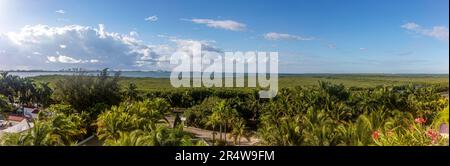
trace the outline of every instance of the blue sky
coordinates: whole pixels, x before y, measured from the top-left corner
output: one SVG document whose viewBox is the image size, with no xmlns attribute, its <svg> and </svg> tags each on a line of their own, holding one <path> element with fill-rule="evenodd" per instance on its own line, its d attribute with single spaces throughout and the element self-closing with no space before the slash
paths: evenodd
<svg viewBox="0 0 450 166">
<path fill-rule="evenodd" d="M 51 70 L 69 67 L 98 68 L 107 67 L 120 69 L 146 70 L 167 69 L 167 64 L 160 62 L 172 52 L 194 43 L 200 43 L 206 48 L 212 48 L 216 51 L 279 51 L 279 71 L 285 73 L 448 73 L 449 69 L 448 23 L 449 17 L 448 0 L 284 0 L 280 1 L 260 0 L 239 1 L 235 0 L 154 0 L 150 1 L 136 0 L 66 0 L 62 1 L 50 0 L 0 0 L 0 70 L 15 69 L 47 69 Z"/>
</svg>

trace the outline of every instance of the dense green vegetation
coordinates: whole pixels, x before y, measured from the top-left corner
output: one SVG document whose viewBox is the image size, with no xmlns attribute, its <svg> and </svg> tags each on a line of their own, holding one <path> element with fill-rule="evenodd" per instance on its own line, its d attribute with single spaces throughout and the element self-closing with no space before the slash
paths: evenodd
<svg viewBox="0 0 450 166">
<path fill-rule="evenodd" d="M 172 128 L 170 127 L 165 117 L 171 113 L 170 104 L 164 99 L 159 98 L 151 100 L 137 101 L 143 98 L 138 98 L 136 88 L 132 83 L 127 89 L 122 89 L 118 82 L 120 76 L 109 77 L 107 69 L 105 69 L 97 76 L 76 75 L 62 79 L 53 84 L 54 93 L 50 93 L 53 104 L 39 113 L 38 118 L 32 120 L 32 128 L 24 132 L 8 134 L 3 135 L 0 140 L 0 145 L 45 145 L 49 146 L 68 145 L 75 145 L 80 141 L 94 133 L 104 145 L 122 146 L 129 145 L 164 146 L 187 145 L 206 145 L 200 140 L 196 140 L 189 134 L 183 131 L 183 126 L 179 125 Z M 21 96 L 21 93 L 15 93 L 14 85 L 6 81 L 12 78 L 18 78 L 5 73 L 0 81 L 3 90 L 11 89 L 11 91 L 2 91 L 1 102 L 1 112 L 11 112 L 12 103 L 16 101 L 14 97 Z M 23 79 L 19 78 L 17 82 L 20 86 L 23 83 L 30 83 L 30 89 L 35 89 L 41 85 L 48 85 L 48 83 L 36 83 L 29 79 Z M 36 100 L 32 97 L 29 98 L 20 104 L 43 104 L 44 100 Z M 7 101 L 3 94 L 8 94 L 11 101 Z M 31 92 L 30 96 L 34 96 Z"/>
<path fill-rule="evenodd" d="M 313 88 L 305 88 L 285 89 L 273 100 L 265 105 L 262 110 L 261 123 L 258 132 L 263 140 L 263 144 L 274 145 L 385 145 L 431 145 L 433 140 L 433 144 L 448 144 L 448 139 L 443 139 L 431 137 L 426 137 L 426 132 L 438 132 L 429 126 L 438 113 L 448 106 L 448 100 L 442 98 L 434 88 L 421 88 L 412 86 L 382 87 L 360 91 L 350 91 L 341 85 L 336 85 L 320 81 L 320 86 Z M 416 118 L 429 120 L 418 124 L 414 122 Z M 422 136 L 420 140 L 416 140 L 416 136 Z M 382 134 L 381 138 L 372 135 Z M 384 137 L 388 132 L 392 135 Z"/>
<path fill-rule="evenodd" d="M 173 128 L 168 128 L 168 120 L 166 119 L 166 115 L 170 114 L 170 105 L 163 99 L 156 99 L 154 100 L 146 100 L 142 102 L 137 102 L 132 104 L 124 103 L 118 106 L 114 106 L 109 110 L 103 113 L 98 117 L 97 124 L 97 134 L 99 138 L 105 142 L 105 145 L 124 146 L 171 146 L 194 145 L 197 143 L 190 140 L 194 139 L 182 130 L 183 126 L 176 126 Z"/>
<path fill-rule="evenodd" d="M 73 76 L 43 76 L 32 78 L 19 78 L 3 73 L 0 78 L 0 108 L 2 112 L 10 112 L 14 110 L 11 103 L 30 104 L 38 104 L 45 110 L 33 121 L 34 127 L 22 133 L 4 135 L 0 140 L 0 145 L 73 145 L 91 135 L 96 135 L 102 145 L 121 146 L 165 146 L 206 145 L 203 141 L 196 139 L 194 135 L 184 131 L 184 125 L 213 131 L 212 145 L 241 144 L 242 138 L 258 137 L 260 145 L 308 146 L 369 145 L 448 145 L 448 139 L 441 136 L 438 130 L 441 124 L 448 124 L 448 99 L 441 95 L 448 92 L 448 75 L 324 75 L 282 76 L 279 83 L 281 87 L 276 97 L 272 99 L 259 99 L 257 88 L 184 88 L 176 89 L 171 87 L 168 79 L 138 78 L 125 78 L 118 75 L 110 77 L 106 69 L 97 76 L 87 76 L 82 74 Z M 180 122 L 173 126 L 167 118 L 176 116 L 171 110 L 176 109 L 185 110 L 183 114 L 186 119 L 183 126 Z"/>
<path fill-rule="evenodd" d="M 401 75 L 387 74 L 379 74 L 306 74 L 304 75 L 281 75 L 279 78 L 279 88 L 289 88 L 297 86 L 309 86 L 307 87 L 318 85 L 318 81 L 324 81 L 336 84 L 342 84 L 347 87 L 367 88 L 385 85 L 386 86 L 397 86 L 410 84 L 433 85 L 438 86 L 443 88 L 443 92 L 448 86 L 449 74 L 432 75 L 420 74 Z M 134 83 L 137 87 L 137 91 L 145 92 L 150 90 L 171 89 L 176 89 L 172 87 L 168 78 L 138 78 L 122 77 L 119 82 L 122 87 L 128 87 L 130 83 Z M 50 75 L 48 76 L 38 76 L 31 79 L 41 82 L 49 82 L 52 87 L 57 81 L 71 76 Z"/>
<path fill-rule="evenodd" d="M 27 104 L 38 103 L 45 107 L 49 105 L 51 101 L 50 98 L 53 92 L 49 86 L 49 82 L 36 82 L 31 79 L 27 78 L 21 78 L 17 76 L 8 75 L 7 71 L 0 74 L 0 95 L 7 97 L 9 102 L 16 102 L 22 104 Z"/>
<path fill-rule="evenodd" d="M 54 110 L 40 113 L 40 117 L 33 122 L 34 126 L 30 130 L 20 133 L 7 134 L 0 139 L 0 145 L 9 145 L 32 146 L 41 146 L 76 145 L 77 141 L 83 138 L 86 133 L 86 124 L 82 118 L 77 114 L 65 114 Z"/>
</svg>

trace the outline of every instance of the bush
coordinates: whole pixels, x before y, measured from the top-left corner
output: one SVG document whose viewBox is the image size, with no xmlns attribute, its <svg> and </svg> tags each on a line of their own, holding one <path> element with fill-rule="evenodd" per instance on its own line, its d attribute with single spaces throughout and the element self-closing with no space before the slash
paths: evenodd
<svg viewBox="0 0 450 166">
<path fill-rule="evenodd" d="M 212 114 L 212 109 L 221 99 L 217 97 L 210 97 L 206 99 L 200 104 L 187 109 L 184 113 L 185 118 L 186 116 L 186 122 L 185 120 L 186 125 L 201 128 L 206 128 L 206 125 L 208 121 L 208 117 Z"/>
<path fill-rule="evenodd" d="M 64 104 L 69 104 L 79 113 L 86 111 L 95 106 L 96 104 L 101 103 L 105 104 L 109 106 L 119 104 L 121 100 L 121 91 L 120 87 L 118 83 L 120 74 L 118 74 L 113 77 L 109 77 L 107 69 L 104 69 L 97 77 L 87 76 L 83 74 L 75 75 L 56 82 L 55 87 L 54 98 Z"/>
</svg>

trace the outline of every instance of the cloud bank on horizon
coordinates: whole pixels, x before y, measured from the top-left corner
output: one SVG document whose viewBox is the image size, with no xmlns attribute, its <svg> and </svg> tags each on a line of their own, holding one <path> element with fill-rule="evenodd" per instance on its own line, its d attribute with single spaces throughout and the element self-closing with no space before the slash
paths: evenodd
<svg viewBox="0 0 450 166">
<path fill-rule="evenodd" d="M 2 62 L 2 68 L 22 69 L 23 70 L 40 68 L 49 69 L 61 69 L 70 66 L 75 66 L 92 69 L 107 68 L 111 68 L 127 70 L 165 70 L 170 69 L 169 58 L 175 52 L 179 50 L 190 54 L 193 44 L 201 44 L 203 52 L 214 52 L 221 53 L 220 49 L 213 46 L 211 42 L 188 39 L 180 39 L 172 38 L 169 40 L 174 45 L 149 45 L 135 37 L 137 33 L 132 31 L 128 34 L 123 34 L 112 32 L 108 32 L 103 24 L 99 24 L 97 28 L 87 26 L 75 25 L 70 25 L 59 27 L 53 27 L 46 25 L 42 25 L 26 26 L 18 32 L 12 32 L 0 35 L 0 62 Z"/>
</svg>

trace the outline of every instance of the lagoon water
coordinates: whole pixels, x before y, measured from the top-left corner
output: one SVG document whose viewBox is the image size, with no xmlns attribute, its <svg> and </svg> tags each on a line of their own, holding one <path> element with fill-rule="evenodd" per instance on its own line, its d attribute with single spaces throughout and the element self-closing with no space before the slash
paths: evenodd
<svg viewBox="0 0 450 166">
<path fill-rule="evenodd" d="M 126 77 L 130 77 L 149 78 L 169 78 L 170 74 L 170 72 L 150 71 L 121 71 L 121 76 Z M 32 77 L 48 75 L 72 75 L 79 74 L 79 72 L 70 72 L 50 71 L 23 71 L 17 72 L 13 71 L 15 72 L 9 72 L 10 75 L 16 75 L 20 77 Z M 83 72 L 87 75 L 90 75 L 95 76 L 99 74 L 101 72 L 97 71 L 91 71 L 87 72 Z M 111 74 L 109 75 L 113 75 L 116 73 L 113 71 L 109 73 Z"/>
<path fill-rule="evenodd" d="M 124 77 L 141 78 L 170 78 L 170 72 L 166 71 L 121 71 L 120 76 Z M 34 77 L 38 76 L 55 75 L 73 75 L 80 74 L 80 72 L 58 71 L 9 71 L 11 72 L 7 72 L 11 75 L 15 75 L 21 77 Z M 242 73 L 235 73 L 235 76 L 231 73 L 227 73 L 226 72 L 225 77 L 242 77 L 246 76 Z M 98 75 L 101 71 L 90 71 L 86 72 L 82 72 L 86 75 L 94 76 Z M 108 75 L 112 76 L 118 71 L 110 71 Z M 198 73 L 194 72 L 195 73 L 193 77 L 202 76 L 197 72 Z M 248 74 L 246 75 L 248 76 L 256 76 L 256 74 L 252 73 Z M 259 74 L 260 76 L 264 76 L 263 74 Z"/>
<path fill-rule="evenodd" d="M 171 74 L 171 72 L 165 71 L 121 71 L 121 76 L 123 77 L 144 78 L 169 78 Z M 10 71 L 12 72 L 7 72 L 11 75 L 15 75 L 21 77 L 34 77 L 38 76 L 55 75 L 73 75 L 81 73 L 79 72 L 73 72 L 51 71 Z M 90 71 L 88 72 L 82 72 L 86 75 L 95 76 L 99 74 L 101 72 L 97 71 Z M 227 73 L 226 72 L 225 77 L 233 77 L 233 73 Z M 236 77 L 242 77 L 245 75 L 241 73 L 236 73 Z M 117 72 L 115 71 L 111 71 L 110 74 L 112 76 Z M 255 74 L 249 74 L 249 76 L 255 76 Z M 193 76 L 196 77 L 196 75 Z"/>
<path fill-rule="evenodd" d="M 448 74 L 387 74 L 383 73 L 377 74 L 360 74 L 356 73 L 350 74 L 339 74 L 317 73 L 305 73 L 301 74 L 279 73 L 278 76 L 298 76 L 319 77 L 323 77 L 339 75 L 344 76 L 389 76 L 396 77 L 394 76 L 403 77 L 409 77 L 407 76 L 415 77 L 419 77 L 417 76 L 424 77 L 448 77 Z M 166 71 L 121 71 L 121 77 L 146 78 L 169 78 L 172 72 Z M 20 77 L 32 77 L 48 75 L 70 75 L 79 74 L 79 72 L 73 72 L 51 71 L 10 71 L 9 74 L 12 75 L 16 75 Z M 87 72 L 83 72 L 87 75 L 95 76 L 99 74 L 99 71 L 91 71 Z M 233 77 L 233 73 L 226 73 L 224 77 Z M 235 76 L 238 77 L 242 77 L 245 75 L 241 73 L 236 73 Z M 110 74 L 111 76 L 115 74 L 116 71 L 111 71 Z M 247 76 L 255 76 L 256 74 L 251 73 Z M 259 74 L 257 75 L 264 76 L 264 74 Z"/>
</svg>

